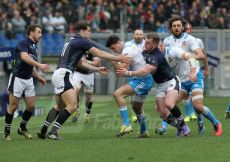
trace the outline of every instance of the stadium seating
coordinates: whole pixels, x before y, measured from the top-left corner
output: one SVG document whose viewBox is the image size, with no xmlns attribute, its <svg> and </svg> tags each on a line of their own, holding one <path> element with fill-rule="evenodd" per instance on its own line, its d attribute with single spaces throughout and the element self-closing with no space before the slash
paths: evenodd
<svg viewBox="0 0 230 162">
<path fill-rule="evenodd" d="M 55 34 L 51 34 L 45 33 L 44 35 L 43 33 L 42 42 L 42 53 L 44 56 L 57 55 L 61 52 L 64 42 L 64 35 L 56 33 Z"/>
</svg>

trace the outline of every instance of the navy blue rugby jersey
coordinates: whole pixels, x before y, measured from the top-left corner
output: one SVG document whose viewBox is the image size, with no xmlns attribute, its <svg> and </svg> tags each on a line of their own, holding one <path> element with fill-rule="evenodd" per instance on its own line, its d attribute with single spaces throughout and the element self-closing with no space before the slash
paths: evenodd
<svg viewBox="0 0 230 162">
<path fill-rule="evenodd" d="M 37 61 L 38 50 L 37 43 L 34 42 L 28 37 L 18 43 L 16 47 L 15 64 L 15 65 L 12 71 L 13 75 L 14 75 L 20 78 L 24 79 L 28 79 L 32 77 L 33 67 L 34 66 L 27 63 L 22 60 L 21 59 L 20 54 L 21 56 L 21 52 L 26 52 L 33 60 Z"/>
<path fill-rule="evenodd" d="M 84 38 L 79 34 L 78 34 L 74 37 L 70 38 L 70 40 L 65 43 L 60 56 L 60 61 L 58 67 L 59 68 L 66 68 L 74 72 L 75 67 L 78 62 L 79 62 L 83 55 L 93 47 L 94 47 L 92 43 L 88 40 Z"/>
<path fill-rule="evenodd" d="M 153 75 L 152 73 L 155 82 L 158 83 L 163 83 L 169 80 L 173 79 L 173 78 L 175 75 L 171 68 L 169 66 L 166 59 L 165 60 L 164 54 L 160 52 L 159 48 L 156 48 L 149 53 L 146 52 L 148 51 L 143 51 L 143 55 L 145 59 L 148 64 L 152 65 L 158 69 L 156 71 Z"/>
</svg>

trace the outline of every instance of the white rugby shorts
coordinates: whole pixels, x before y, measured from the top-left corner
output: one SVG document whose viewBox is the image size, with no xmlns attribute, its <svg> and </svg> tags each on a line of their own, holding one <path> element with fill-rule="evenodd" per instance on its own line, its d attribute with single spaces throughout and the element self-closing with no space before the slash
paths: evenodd
<svg viewBox="0 0 230 162">
<path fill-rule="evenodd" d="M 167 81 L 164 83 L 157 84 L 156 97 L 165 97 L 166 93 L 171 90 L 177 90 L 179 92 L 181 88 L 181 84 L 179 79 L 177 76 L 172 79 L 168 81 Z"/>
<path fill-rule="evenodd" d="M 56 70 L 55 70 L 52 77 L 52 83 L 54 87 L 54 93 L 56 94 L 60 94 L 74 87 L 73 84 L 74 86 L 73 74 L 71 70 L 64 68 L 60 68 Z"/>
<path fill-rule="evenodd" d="M 73 73 L 74 87 L 74 88 L 81 89 L 82 84 L 84 87 L 84 92 L 93 93 L 94 89 L 94 73 L 87 74 L 83 74 L 76 71 Z"/>
<path fill-rule="evenodd" d="M 14 96 L 19 97 L 19 98 L 23 96 L 28 97 L 36 96 L 35 95 L 35 89 L 33 80 L 32 76 L 30 79 L 23 79 L 15 76 L 11 73 L 9 78 L 8 87 L 8 91 L 13 93 Z"/>
</svg>

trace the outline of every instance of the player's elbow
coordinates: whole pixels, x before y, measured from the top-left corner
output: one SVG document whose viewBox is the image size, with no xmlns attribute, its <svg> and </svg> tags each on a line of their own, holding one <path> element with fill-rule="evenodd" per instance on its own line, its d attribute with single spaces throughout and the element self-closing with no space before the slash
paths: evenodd
<svg viewBox="0 0 230 162">
<path fill-rule="evenodd" d="M 204 60 L 205 59 L 205 55 L 202 53 L 200 53 L 195 56 L 197 56 L 196 59 L 199 60 Z"/>
<path fill-rule="evenodd" d="M 205 58 L 205 54 L 201 51 L 203 50 L 198 50 L 196 51 L 195 52 L 195 58 L 198 60 L 204 60 Z"/>
</svg>

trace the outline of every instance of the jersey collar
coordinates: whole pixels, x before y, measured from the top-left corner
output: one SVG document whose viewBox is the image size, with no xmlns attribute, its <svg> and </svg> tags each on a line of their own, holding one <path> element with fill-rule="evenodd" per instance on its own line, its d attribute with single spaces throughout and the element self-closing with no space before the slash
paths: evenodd
<svg viewBox="0 0 230 162">
<path fill-rule="evenodd" d="M 186 33 L 183 32 L 180 36 L 181 37 L 176 37 L 173 35 L 172 35 L 174 39 L 179 39 L 183 37 Z"/>
<path fill-rule="evenodd" d="M 153 54 L 160 51 L 158 47 L 155 48 L 149 52 L 146 51 L 147 54 Z"/>
<path fill-rule="evenodd" d="M 35 44 L 37 44 L 37 42 L 35 42 L 28 36 L 27 35 L 27 39 L 30 43 Z"/>
<path fill-rule="evenodd" d="M 76 38 L 80 38 L 78 37 L 83 38 L 79 33 L 78 33 L 73 37 Z"/>
</svg>

